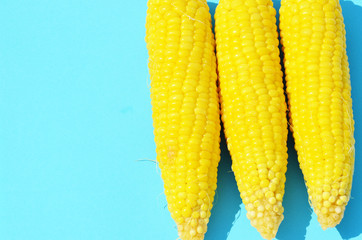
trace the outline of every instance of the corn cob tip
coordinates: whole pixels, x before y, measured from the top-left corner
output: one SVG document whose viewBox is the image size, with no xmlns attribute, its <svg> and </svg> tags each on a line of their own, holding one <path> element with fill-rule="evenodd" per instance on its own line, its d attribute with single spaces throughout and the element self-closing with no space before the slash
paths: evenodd
<svg viewBox="0 0 362 240">
<path fill-rule="evenodd" d="M 318 218 L 318 222 L 319 222 L 323 230 L 327 230 L 326 229 L 335 227 L 336 225 L 340 223 L 344 215 L 345 206 L 332 205 L 329 209 L 329 210 L 326 214 L 323 210 L 315 210 L 316 214 Z"/>
<path fill-rule="evenodd" d="M 276 237 L 279 226 L 282 221 L 284 217 L 282 213 L 283 209 L 280 201 L 280 204 L 275 204 L 275 210 L 271 209 L 268 210 L 267 208 L 272 208 L 270 202 L 266 199 L 262 201 L 258 208 L 254 210 L 248 210 L 247 217 L 250 221 L 252 226 L 255 227 L 260 234 L 264 239 L 270 240 Z M 281 207 L 276 207 L 278 205 Z"/>
<path fill-rule="evenodd" d="M 328 184 L 321 187 L 309 187 L 308 192 L 311 206 L 312 206 L 317 216 L 319 222 L 323 230 L 334 227 L 341 222 L 343 217 L 346 206 L 349 200 L 350 192 L 350 186 L 344 187 L 348 184 L 345 180 L 340 183 L 335 183 L 332 185 Z"/>
<path fill-rule="evenodd" d="M 344 213 L 344 212 L 340 207 L 336 207 L 340 209 L 338 210 L 343 212 L 339 213 L 336 213 L 328 215 L 326 214 L 322 214 L 318 216 L 318 221 L 319 221 L 321 226 L 323 230 L 325 230 L 329 228 L 332 228 L 339 224 L 343 217 Z"/>
<path fill-rule="evenodd" d="M 179 236 L 181 240 L 203 240 L 207 229 L 207 225 L 208 219 L 204 219 L 200 218 L 198 221 L 195 219 L 189 220 L 182 224 L 178 224 L 178 230 Z"/>
</svg>

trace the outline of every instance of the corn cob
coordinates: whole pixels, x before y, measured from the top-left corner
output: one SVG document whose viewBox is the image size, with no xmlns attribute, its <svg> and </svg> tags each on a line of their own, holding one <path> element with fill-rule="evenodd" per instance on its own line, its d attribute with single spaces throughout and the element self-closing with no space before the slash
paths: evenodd
<svg viewBox="0 0 362 240">
<path fill-rule="evenodd" d="M 285 174 L 287 165 L 287 131 L 286 108 L 279 54 L 277 29 L 275 17 L 276 13 L 271 0 L 220 0 L 215 16 L 215 31 L 220 87 L 222 116 L 228 148 L 232 158 L 232 166 L 240 193 L 252 226 L 256 228 L 265 239 L 273 239 L 283 218 L 282 200 L 284 193 Z"/>
<path fill-rule="evenodd" d="M 203 239 L 206 231 L 215 192 L 217 179 L 217 168 L 220 157 L 220 132 L 219 103 L 217 90 L 216 57 L 214 52 L 215 44 L 211 26 L 211 18 L 206 0 L 149 0 L 146 22 L 146 41 L 149 54 L 149 68 L 151 79 L 151 99 L 153 115 L 153 120 L 157 157 L 162 177 L 169 210 L 177 225 L 180 238 L 184 240 L 196 240 Z"/>
<path fill-rule="evenodd" d="M 281 0 L 280 23 L 282 41 L 285 57 L 286 79 L 292 129 L 299 161 L 306 183 L 311 204 L 323 229 L 336 226 L 341 220 L 350 195 L 354 164 L 354 125 L 352 109 L 351 88 L 348 62 L 346 52 L 345 28 L 341 8 L 338 0 Z"/>
</svg>

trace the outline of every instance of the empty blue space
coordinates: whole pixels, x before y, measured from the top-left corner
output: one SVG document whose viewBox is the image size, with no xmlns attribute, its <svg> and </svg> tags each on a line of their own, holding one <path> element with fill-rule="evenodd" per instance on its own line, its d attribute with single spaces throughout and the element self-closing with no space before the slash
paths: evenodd
<svg viewBox="0 0 362 240">
<path fill-rule="evenodd" d="M 169 240 L 178 239 L 176 227 L 168 211 L 159 168 L 155 162 L 156 156 L 153 135 L 148 58 L 145 40 L 146 0 L 129 1 L 103 0 L 65 0 L 59 1 L 37 0 L 2 0 L 0 6 L 0 240 L 141 240 L 146 239 Z M 347 207 L 343 221 L 335 228 L 323 232 L 308 202 L 307 193 L 291 135 L 288 141 L 289 159 L 284 200 L 285 216 L 276 238 L 280 240 L 336 240 L 343 239 L 362 240 L 362 110 L 361 106 L 362 78 L 362 0 L 349 1 L 341 0 L 347 34 L 347 48 L 350 66 L 355 123 L 356 159 L 353 189 L 350 202 Z M 256 230 L 250 225 L 231 170 L 231 160 L 224 139 L 221 143 L 221 158 L 218 174 L 218 185 L 208 231 L 204 240 L 217 240 L 262 239 Z M 209 1 L 210 12 L 214 13 L 218 1 Z M 274 0 L 274 5 L 278 10 L 281 0 Z"/>
</svg>

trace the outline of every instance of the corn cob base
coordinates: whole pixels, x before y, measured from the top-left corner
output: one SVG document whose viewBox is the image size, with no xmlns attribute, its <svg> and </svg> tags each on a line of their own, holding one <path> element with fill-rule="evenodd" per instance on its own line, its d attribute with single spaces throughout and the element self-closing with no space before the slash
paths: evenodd
<svg viewBox="0 0 362 240">
<path fill-rule="evenodd" d="M 256 228 L 265 239 L 273 239 L 283 218 L 282 200 L 284 193 L 285 174 L 287 165 L 287 134 L 286 105 L 283 87 L 278 45 L 279 45 L 275 17 L 276 13 L 271 0 L 220 0 L 215 16 L 215 27 L 222 112 L 222 119 L 224 124 L 228 147 L 232 158 L 232 166 L 240 193 L 252 226 Z"/>
<path fill-rule="evenodd" d="M 146 39 L 149 56 L 149 67 L 151 79 L 151 94 L 154 130 L 157 158 L 164 183 L 165 193 L 169 210 L 178 227 L 179 235 L 182 240 L 201 240 L 206 232 L 215 192 L 217 177 L 217 168 L 220 157 L 220 134 L 219 103 L 217 89 L 216 59 L 214 51 L 215 45 L 211 25 L 211 18 L 206 0 L 149 0 L 146 23 Z"/>
<path fill-rule="evenodd" d="M 311 204 L 323 229 L 336 226 L 342 220 L 346 204 L 350 198 L 354 161 L 354 139 L 353 134 L 354 128 L 349 70 L 346 49 L 345 29 L 340 5 L 338 0 L 308 0 L 304 1 L 290 0 L 281 0 L 280 23 L 282 41 L 285 56 L 284 60 L 291 121 L 291 127 L 295 141 L 295 147 L 298 153 L 298 158 L 306 183 Z"/>
</svg>

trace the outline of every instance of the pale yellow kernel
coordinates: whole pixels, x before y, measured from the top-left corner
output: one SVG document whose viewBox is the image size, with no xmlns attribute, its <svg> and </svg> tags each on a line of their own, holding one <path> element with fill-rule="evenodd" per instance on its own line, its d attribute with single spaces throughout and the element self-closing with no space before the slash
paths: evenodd
<svg viewBox="0 0 362 240">
<path fill-rule="evenodd" d="M 251 194 L 252 193 L 249 194 L 244 191 L 244 192 L 241 193 L 241 198 L 242 198 L 245 205 L 245 206 L 249 206 L 248 205 L 250 202 L 250 198 L 248 197 L 247 196 Z M 242 197 L 245 195 L 246 197 Z"/>
<path fill-rule="evenodd" d="M 308 193 L 312 196 L 310 196 L 310 200 L 313 200 L 313 197 L 316 201 L 321 202 L 323 200 L 323 196 L 318 194 L 319 195 L 314 196 L 314 193 L 313 195 L 310 193 Z"/>
<path fill-rule="evenodd" d="M 322 211 L 321 209 L 322 214 L 324 214 L 328 213 L 328 209 L 326 207 L 322 207 Z"/>
<path fill-rule="evenodd" d="M 324 201 L 323 204 L 324 207 L 329 208 L 331 206 L 331 202 L 327 201 Z"/>
<path fill-rule="evenodd" d="M 178 225 L 178 229 L 180 232 L 184 230 L 184 225 L 180 224 Z"/>
<path fill-rule="evenodd" d="M 262 191 L 257 191 L 256 194 L 257 198 L 259 198 L 259 199 L 263 197 L 263 195 L 264 195 Z"/>
<path fill-rule="evenodd" d="M 247 217 L 248 219 L 252 219 L 256 217 L 256 215 L 255 211 L 248 211 L 247 213 Z"/>
<path fill-rule="evenodd" d="M 273 192 L 275 192 L 277 188 L 277 184 L 273 183 L 271 183 L 270 186 L 270 190 Z"/>
<path fill-rule="evenodd" d="M 332 189 L 331 194 L 333 195 L 331 196 L 337 197 L 338 195 L 338 190 L 336 189 Z M 343 195 L 342 193 L 341 195 Z"/>
<path fill-rule="evenodd" d="M 254 195 L 253 194 L 250 198 L 250 202 L 253 203 L 255 203 L 256 200 L 257 202 L 257 197 Z M 249 202 L 248 200 L 247 202 Z M 254 204 L 254 205 L 255 205 L 256 204 Z"/>
<path fill-rule="evenodd" d="M 200 234 L 204 232 L 204 230 L 202 226 L 198 226 L 197 229 L 197 233 L 199 233 Z"/>
<path fill-rule="evenodd" d="M 267 191 L 265 194 L 266 197 L 269 198 L 273 197 L 274 195 L 275 194 L 271 191 Z"/>
<path fill-rule="evenodd" d="M 258 222 L 258 221 L 255 217 L 252 221 L 251 219 L 251 225 L 253 226 L 257 226 Z"/>
<path fill-rule="evenodd" d="M 195 219 L 191 219 L 190 225 L 193 227 L 196 227 L 198 223 L 199 222 Z"/>
<path fill-rule="evenodd" d="M 330 193 L 328 192 L 323 192 L 323 195 L 322 196 L 324 200 L 325 200 L 329 199 L 330 195 Z"/>
<path fill-rule="evenodd" d="M 207 215 L 206 211 L 201 211 L 200 213 L 200 217 L 203 218 L 205 218 Z"/>
<path fill-rule="evenodd" d="M 257 209 L 259 213 L 260 212 L 263 212 L 265 209 L 263 205 L 259 205 Z"/>
<path fill-rule="evenodd" d="M 335 212 L 339 214 L 339 213 L 343 212 L 342 211 L 341 207 L 336 207 L 335 210 Z"/>
<path fill-rule="evenodd" d="M 279 201 L 281 201 L 283 198 L 282 194 L 278 193 L 276 195 L 276 199 Z"/>
<path fill-rule="evenodd" d="M 253 202 L 254 207 L 259 207 L 261 204 L 259 200 L 257 200 Z"/>
<path fill-rule="evenodd" d="M 348 182 L 344 181 L 340 183 L 340 187 L 341 189 L 345 189 L 347 187 L 347 183 Z"/>
<path fill-rule="evenodd" d="M 331 203 L 334 203 L 336 201 L 336 197 L 332 196 L 331 196 L 328 201 Z"/>
<path fill-rule="evenodd" d="M 275 197 L 272 197 L 268 199 L 269 203 L 271 204 L 275 204 L 276 202 L 276 201 Z"/>
<path fill-rule="evenodd" d="M 192 237 L 196 235 L 198 233 L 193 229 L 191 229 L 190 232 L 190 236 L 192 236 Z"/>
<path fill-rule="evenodd" d="M 248 203 L 245 207 L 248 211 L 251 210 L 255 209 L 254 208 L 254 207 L 253 203 Z"/>
<path fill-rule="evenodd" d="M 191 208 L 195 207 L 197 204 L 197 200 L 190 199 L 186 199 L 186 205 L 190 207 Z"/>
<path fill-rule="evenodd" d="M 268 203 L 265 205 L 265 209 L 269 211 L 272 209 L 272 205 Z"/>
<path fill-rule="evenodd" d="M 339 194 L 341 195 L 345 195 L 346 191 L 346 190 L 342 188 L 340 189 L 339 190 Z"/>
<path fill-rule="evenodd" d="M 344 203 L 348 201 L 346 200 L 348 200 L 346 196 L 341 196 L 340 198 L 343 203 L 344 201 Z"/>
<path fill-rule="evenodd" d="M 279 212 L 280 210 L 281 209 L 277 206 L 274 206 L 273 209 L 274 212 Z"/>
<path fill-rule="evenodd" d="M 203 211 L 208 211 L 209 209 L 209 208 L 208 204 L 202 204 L 201 209 Z"/>
<path fill-rule="evenodd" d="M 199 225 L 203 225 L 203 224 L 208 222 L 208 220 L 206 219 L 200 218 L 202 219 L 199 219 L 198 223 L 199 221 Z"/>
</svg>

